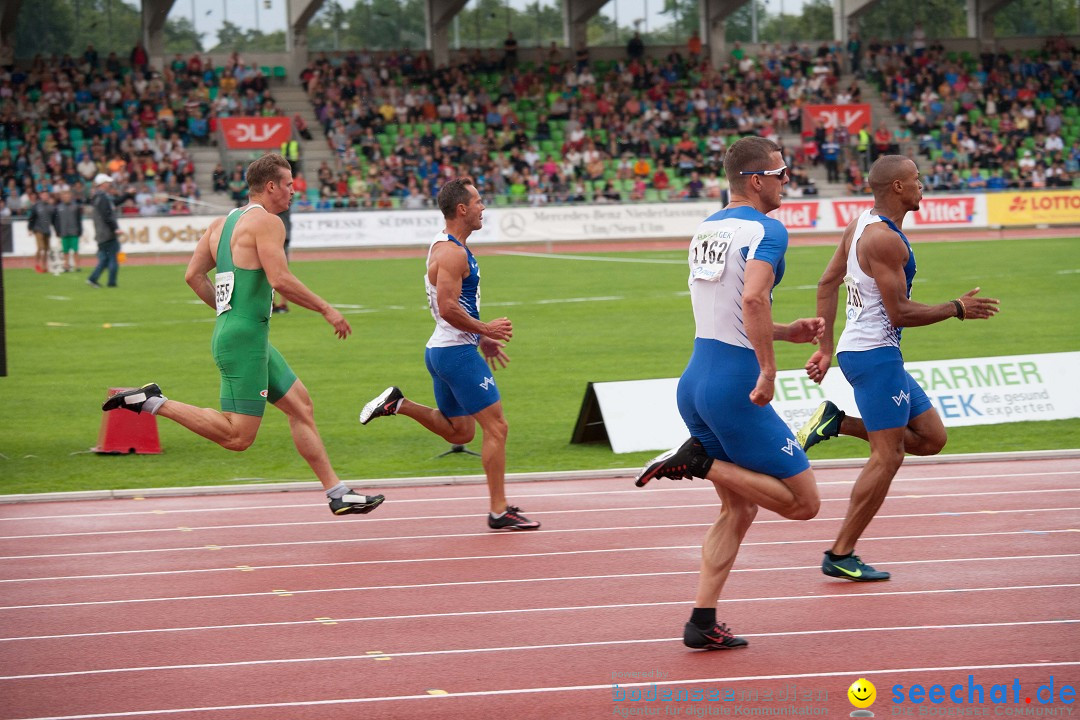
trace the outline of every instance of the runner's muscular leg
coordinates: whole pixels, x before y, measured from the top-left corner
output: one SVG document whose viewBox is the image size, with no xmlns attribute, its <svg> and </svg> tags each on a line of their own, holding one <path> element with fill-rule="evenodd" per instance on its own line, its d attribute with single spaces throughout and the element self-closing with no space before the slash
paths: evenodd
<svg viewBox="0 0 1080 720">
<path fill-rule="evenodd" d="M 300 454 L 309 465 L 316 476 L 326 490 L 333 488 L 340 482 L 330 463 L 324 444 L 319 434 L 314 418 L 312 400 L 305 386 L 298 378 L 285 394 L 273 405 L 287 415 L 294 444 Z"/>
<path fill-rule="evenodd" d="M 813 470 L 809 468 L 791 477 L 782 480 L 775 477 L 752 471 L 730 463 L 714 459 L 706 478 L 755 504 L 777 513 L 789 519 L 804 520 L 813 518 L 819 510 L 820 502 Z"/>
<path fill-rule="evenodd" d="M 947 432 L 936 410 L 931 409 L 910 420 L 904 435 L 904 449 L 906 453 L 917 455 L 934 455 L 940 452 L 947 440 Z M 840 434 L 869 441 L 869 435 L 861 418 L 846 414 L 839 429 Z"/>
<path fill-rule="evenodd" d="M 449 418 L 436 408 L 432 408 L 404 398 L 396 414 L 412 418 L 431 432 L 441 437 L 451 444 L 465 444 L 471 441 L 475 435 L 475 419 L 471 416 L 464 416 Z"/>
<path fill-rule="evenodd" d="M 507 505 L 504 486 L 506 459 L 506 444 L 508 432 L 508 424 L 505 418 L 500 400 L 478 412 L 472 416 L 482 429 L 481 460 L 486 476 L 490 499 L 490 511 L 497 515 L 505 512 Z"/>
<path fill-rule="evenodd" d="M 256 416 L 233 413 L 223 413 L 210 408 L 202 408 L 169 399 L 157 411 L 156 415 L 170 419 L 195 433 L 216 443 L 229 450 L 238 451 L 246 450 L 254 441 L 261 423 L 261 416 Z"/>
<path fill-rule="evenodd" d="M 891 483 L 903 461 L 905 439 L 909 431 L 907 426 L 869 432 L 870 456 L 855 482 L 846 514 L 832 551 L 835 555 L 844 555 L 852 552 L 858 540 L 876 514 L 887 495 Z"/>
<path fill-rule="evenodd" d="M 701 567 L 695 607 L 706 608 L 715 606 L 731 570 L 744 537 L 757 513 L 757 506 L 745 498 L 719 485 L 714 485 L 722 503 L 720 515 L 708 532 L 703 543 Z"/>
</svg>

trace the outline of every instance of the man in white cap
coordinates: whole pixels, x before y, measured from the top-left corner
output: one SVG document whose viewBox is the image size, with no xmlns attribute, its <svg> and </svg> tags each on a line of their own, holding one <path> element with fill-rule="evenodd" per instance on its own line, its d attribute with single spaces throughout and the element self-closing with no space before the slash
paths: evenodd
<svg viewBox="0 0 1080 720">
<path fill-rule="evenodd" d="M 117 283 L 118 263 L 117 257 L 119 250 L 118 224 L 115 207 L 110 196 L 113 180 L 110 175 L 99 173 L 93 180 L 94 191 L 91 201 L 96 235 L 98 264 L 87 280 L 87 284 L 95 288 L 101 288 L 98 280 L 104 270 L 108 269 L 108 287 L 115 287 Z"/>
</svg>

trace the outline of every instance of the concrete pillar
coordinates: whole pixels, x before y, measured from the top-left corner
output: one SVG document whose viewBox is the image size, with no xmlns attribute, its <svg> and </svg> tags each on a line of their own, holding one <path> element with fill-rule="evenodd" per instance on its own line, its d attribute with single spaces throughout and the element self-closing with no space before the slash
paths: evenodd
<svg viewBox="0 0 1080 720">
<path fill-rule="evenodd" d="M 728 60 L 725 41 L 726 19 L 740 7 L 745 4 L 745 0 L 700 0 L 700 16 L 702 20 L 702 34 L 703 42 L 707 44 L 711 64 L 715 67 L 720 67 Z"/>
<path fill-rule="evenodd" d="M 432 52 L 432 60 L 435 68 L 448 66 L 450 58 L 449 53 L 451 26 L 455 17 L 466 5 L 467 0 L 426 0 L 425 7 L 428 45 Z"/>
<path fill-rule="evenodd" d="M 564 31 L 564 43 L 571 48 L 572 54 L 578 50 L 587 47 L 587 23 L 609 0 L 564 0 L 563 5 Z"/>
<path fill-rule="evenodd" d="M 287 70 L 289 79 L 297 79 L 307 64 L 309 55 L 307 37 L 307 29 L 311 19 L 323 5 L 324 0 L 286 0 L 287 19 L 286 40 L 286 48 L 289 56 Z"/>
<path fill-rule="evenodd" d="M 853 20 L 878 1 L 876 0 L 833 0 L 833 24 L 834 40 L 846 46 Z"/>
<path fill-rule="evenodd" d="M 9 0 L 4 3 L 0 3 L 0 46 L 9 47 L 13 57 L 14 55 L 16 21 L 22 4 L 22 0 Z"/>
<path fill-rule="evenodd" d="M 143 0 L 141 10 L 142 41 L 152 64 L 159 61 L 163 68 L 165 64 L 165 46 L 164 29 L 168 15 L 171 10 L 175 0 Z"/>
<path fill-rule="evenodd" d="M 977 39 L 979 48 L 990 47 L 994 44 L 994 17 L 1001 8 L 1009 4 L 1013 0 L 966 0 L 967 14 L 967 37 Z"/>
</svg>

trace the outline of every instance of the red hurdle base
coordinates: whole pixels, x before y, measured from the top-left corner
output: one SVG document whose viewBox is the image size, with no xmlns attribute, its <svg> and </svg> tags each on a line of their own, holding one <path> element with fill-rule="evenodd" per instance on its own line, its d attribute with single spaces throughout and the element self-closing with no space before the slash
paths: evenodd
<svg viewBox="0 0 1080 720">
<path fill-rule="evenodd" d="M 97 444 L 92 451 L 102 454 L 158 454 L 162 453 L 156 421 L 156 417 L 148 412 L 135 413 L 120 409 L 103 413 Z M 109 396 L 114 394 L 132 388 L 109 388 Z"/>
</svg>

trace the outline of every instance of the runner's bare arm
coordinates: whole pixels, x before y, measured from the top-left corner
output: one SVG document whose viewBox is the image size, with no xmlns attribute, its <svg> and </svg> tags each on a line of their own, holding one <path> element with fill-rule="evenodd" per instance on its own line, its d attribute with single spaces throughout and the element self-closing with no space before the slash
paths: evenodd
<svg viewBox="0 0 1080 720">
<path fill-rule="evenodd" d="M 333 328 L 336 336 L 344 340 L 351 332 L 351 327 L 342 314 L 310 289 L 291 273 L 284 250 L 285 230 L 282 220 L 274 214 L 266 213 L 253 219 L 256 224 L 251 229 L 255 236 L 256 248 L 260 263 L 272 287 L 288 300 L 300 306 L 320 313 Z"/>
<path fill-rule="evenodd" d="M 890 322 L 897 327 L 913 327 L 929 325 L 958 316 L 957 306 L 951 301 L 929 306 L 907 298 L 907 287 L 903 268 L 908 260 L 908 249 L 899 237 L 888 228 L 871 226 L 864 234 L 860 245 L 865 249 L 865 258 L 868 270 L 878 286 Z M 975 288 L 958 299 L 962 306 L 961 313 L 962 317 L 985 319 L 997 313 L 997 299 L 974 297 L 980 288 Z"/>
<path fill-rule="evenodd" d="M 185 273 L 185 281 L 206 305 L 216 310 L 214 286 L 207 275 L 215 266 L 215 262 L 210 250 L 210 239 L 216 226 L 220 225 L 220 221 L 215 221 L 202 235 L 196 246 Z"/>
<path fill-rule="evenodd" d="M 854 220 L 847 227 L 838 246 L 819 281 L 817 289 L 817 313 L 823 320 L 823 331 L 819 341 L 819 348 L 809 358 L 805 367 L 808 377 L 816 383 L 821 383 L 830 368 L 835 346 L 835 325 L 839 288 L 846 274 L 847 256 L 856 225 Z"/>
<path fill-rule="evenodd" d="M 429 279 L 433 272 L 439 314 L 450 325 L 465 332 L 478 334 L 493 340 L 509 340 L 512 336 L 512 324 L 506 317 L 498 318 L 488 323 L 482 322 L 469 315 L 458 301 L 461 293 L 463 279 L 469 275 L 467 255 L 463 249 L 450 243 L 440 243 L 441 247 L 437 247 L 431 252 L 432 267 L 429 271 Z"/>
<path fill-rule="evenodd" d="M 742 297 L 745 329 L 748 338 L 755 352 L 760 368 L 760 374 L 756 385 L 750 394 L 750 399 L 755 405 L 763 406 L 769 403 L 773 397 L 776 366 L 773 345 L 774 328 L 772 320 L 770 293 L 775 276 L 771 265 L 767 262 L 759 260 L 749 260 L 746 265 L 745 280 Z"/>
</svg>

